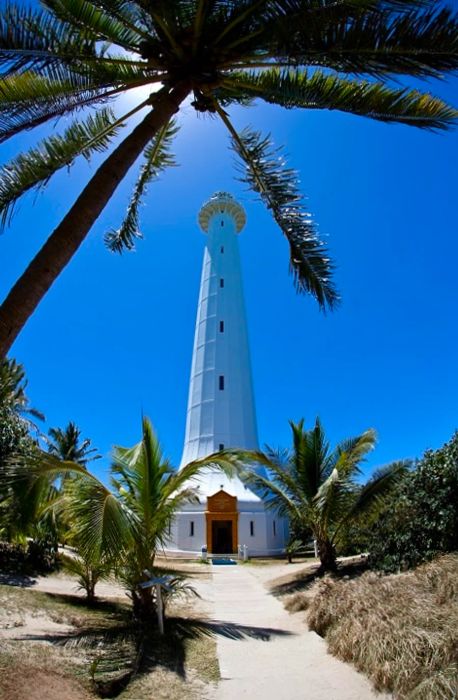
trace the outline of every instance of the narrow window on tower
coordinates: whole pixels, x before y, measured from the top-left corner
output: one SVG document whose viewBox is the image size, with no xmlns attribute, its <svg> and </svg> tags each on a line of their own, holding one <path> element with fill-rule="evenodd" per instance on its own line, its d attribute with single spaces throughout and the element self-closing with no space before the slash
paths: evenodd
<svg viewBox="0 0 458 700">
<path fill-rule="evenodd" d="M 251 520 L 250 523 L 250 536 L 254 537 L 254 521 Z"/>
<path fill-rule="evenodd" d="M 273 520 L 273 534 L 275 538 L 276 536 L 276 522 L 277 521 Z"/>
<path fill-rule="evenodd" d="M 224 286 L 224 279 L 222 278 L 220 278 L 220 287 L 223 288 Z"/>
<path fill-rule="evenodd" d="M 221 227 L 224 227 L 224 222 L 222 219 L 221 223 Z"/>
<path fill-rule="evenodd" d="M 224 254 L 224 246 L 221 246 L 220 249 L 221 254 Z"/>
<path fill-rule="evenodd" d="M 189 533 L 190 537 L 193 537 L 194 535 L 194 521 L 190 521 L 190 526 Z"/>
<path fill-rule="evenodd" d="M 225 444 L 221 443 L 219 445 L 219 451 L 225 450 L 224 449 L 224 445 Z"/>
<path fill-rule="evenodd" d="M 220 333 L 224 333 L 224 321 L 220 321 L 219 327 Z"/>
<path fill-rule="evenodd" d="M 224 377 L 224 375 L 220 375 L 219 378 L 219 390 L 223 391 L 225 386 Z"/>
</svg>

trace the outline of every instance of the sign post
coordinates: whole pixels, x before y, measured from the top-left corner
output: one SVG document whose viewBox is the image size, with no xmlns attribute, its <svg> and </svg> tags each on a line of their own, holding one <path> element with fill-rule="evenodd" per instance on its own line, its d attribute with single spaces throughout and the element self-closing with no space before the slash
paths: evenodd
<svg viewBox="0 0 458 700">
<path fill-rule="evenodd" d="M 159 633 L 162 637 L 164 634 L 164 611 L 162 595 L 162 588 L 168 591 L 172 590 L 169 584 L 173 576 L 163 576 L 154 578 L 149 570 L 144 570 L 144 574 L 151 577 L 148 581 L 138 583 L 139 588 L 143 589 L 155 587 L 156 597 L 156 605 L 158 624 Z"/>
</svg>

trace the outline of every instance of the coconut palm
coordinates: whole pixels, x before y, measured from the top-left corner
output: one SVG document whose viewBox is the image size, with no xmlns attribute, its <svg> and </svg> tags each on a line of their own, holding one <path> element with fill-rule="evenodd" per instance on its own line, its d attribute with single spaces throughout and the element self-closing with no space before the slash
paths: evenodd
<svg viewBox="0 0 458 700">
<path fill-rule="evenodd" d="M 311 532 L 317 543 L 322 571 L 336 570 L 336 553 L 335 546 L 346 527 L 375 509 L 389 493 L 393 486 L 405 471 L 406 465 L 400 461 L 377 471 L 368 482 L 361 487 L 355 480 L 361 475 L 360 464 L 375 446 L 376 434 L 371 428 L 358 436 L 342 441 L 332 450 L 318 417 L 312 430 L 305 430 L 303 419 L 296 423 L 290 422 L 293 440 L 292 448 L 288 451 L 276 451 L 269 449 L 263 462 L 270 470 L 270 477 L 261 475 L 249 470 L 244 475 L 251 486 L 258 490 L 269 506 L 289 518 L 293 526 L 300 530 Z"/>
<path fill-rule="evenodd" d="M 40 420 L 44 420 L 44 415 L 39 411 L 32 407 L 26 393 L 27 381 L 24 368 L 21 364 L 17 363 L 13 358 L 8 359 L 4 359 L 0 361 L 0 405 L 1 409 L 9 411 L 22 419 L 28 427 L 37 430 L 36 425 L 31 421 L 30 416 Z"/>
<path fill-rule="evenodd" d="M 51 428 L 48 432 L 49 437 L 48 441 L 48 452 L 62 460 L 74 462 L 86 467 L 88 462 L 100 459 L 101 456 L 97 454 L 92 454 L 97 452 L 96 448 L 91 448 L 91 440 L 87 438 L 81 440 L 81 431 L 75 423 L 70 421 L 64 429 L 58 428 Z"/>
<path fill-rule="evenodd" d="M 6 359 L 0 362 L 0 465 L 4 464 L 10 459 L 19 454 L 27 454 L 36 448 L 35 440 L 31 436 L 30 431 L 39 431 L 31 417 L 35 418 L 44 419 L 44 415 L 32 407 L 26 392 L 27 382 L 23 366 L 12 359 Z M 23 510 L 18 503 L 19 494 L 13 492 L 9 489 L 0 487 L 0 538 L 11 540 L 22 530 L 22 518 L 19 512 Z"/>
<path fill-rule="evenodd" d="M 73 537 L 83 562 L 94 567 L 101 567 L 106 571 L 108 562 L 130 591 L 136 612 L 140 617 L 149 616 L 154 608 L 152 589 L 138 589 L 138 584 L 149 576 L 143 572 L 153 569 L 157 551 L 165 543 L 174 514 L 184 503 L 197 499 L 197 489 L 189 480 L 197 480 L 202 467 L 217 466 L 232 474 L 234 459 L 232 455 L 224 456 L 219 453 L 210 457 L 192 462 L 177 472 L 164 457 L 158 440 L 147 418 L 142 422 L 142 440 L 132 448 L 115 447 L 111 475 L 111 489 L 83 466 L 73 462 L 63 461 L 46 452 L 25 462 L 20 460 L 0 469 L 0 483 L 26 483 L 31 492 L 35 485 L 47 479 L 52 483 L 59 476 L 64 484 L 65 495 L 46 503 L 44 510 L 51 508 L 64 509 L 71 523 Z"/>
<path fill-rule="evenodd" d="M 75 423 L 70 421 L 64 429 L 58 428 L 51 428 L 48 432 L 49 438 L 46 439 L 48 452 L 62 461 L 75 463 L 87 468 L 87 463 L 99 459 L 102 455 L 96 454 L 97 450 L 91 447 L 91 442 L 89 438 L 81 439 L 81 431 Z M 88 583 L 86 590 L 89 600 L 93 599 L 93 590 L 96 581 L 101 575 L 105 566 L 104 562 L 86 560 L 83 559 L 75 563 L 75 567 L 81 567 L 78 574 L 82 579 L 86 578 L 84 572 L 88 572 L 86 579 Z M 68 513 L 64 510 L 59 513 L 58 521 L 60 542 L 64 546 L 68 543 L 79 550 L 77 539 L 72 535 L 70 518 Z M 63 496 L 65 489 L 65 480 L 73 478 L 70 474 L 63 479 L 58 479 L 54 484 Z"/>
<path fill-rule="evenodd" d="M 170 149 L 177 128 L 173 118 L 188 97 L 196 111 L 217 115 L 227 128 L 242 165 L 242 177 L 268 207 L 290 246 L 290 264 L 299 291 L 312 293 L 322 309 L 334 306 L 338 297 L 332 281 L 332 265 L 312 223 L 297 186 L 297 174 L 288 167 L 269 139 L 252 130 L 236 131 L 227 112 L 231 106 L 249 104 L 258 99 L 288 108 L 335 109 L 380 120 L 433 129 L 445 129 L 456 119 L 457 111 L 427 93 L 388 85 L 387 79 L 405 74 L 417 78 L 439 77 L 457 67 L 457 21 L 451 10 L 437 6 L 436 0 L 195 0 L 42 0 L 42 9 L 6 3 L 0 14 L 0 142 L 63 116 L 75 115 L 73 121 L 2 167 L 0 182 L 0 211 L 3 224 L 9 223 L 17 200 L 27 191 L 44 186 L 56 171 L 70 166 L 78 156 L 89 160 L 98 152 L 109 153 L 76 201 L 11 290 L 0 309 L 0 357 L 5 355 L 19 332 L 55 279 L 69 262 L 131 166 L 143 155 L 143 162 L 125 218 L 118 230 L 106 234 L 107 247 L 118 252 L 131 248 L 139 236 L 138 215 L 140 201 L 149 182 L 174 161 Z M 111 106 L 116 97 L 142 87 L 143 95 L 132 108 L 114 113 Z M 128 134 L 114 145 L 124 127 Z"/>
</svg>

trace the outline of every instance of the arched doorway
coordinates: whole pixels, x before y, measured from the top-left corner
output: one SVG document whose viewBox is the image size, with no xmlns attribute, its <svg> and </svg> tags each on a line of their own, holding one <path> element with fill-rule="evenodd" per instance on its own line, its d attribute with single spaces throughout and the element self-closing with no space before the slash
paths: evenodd
<svg viewBox="0 0 458 700">
<path fill-rule="evenodd" d="M 237 498 L 226 493 L 222 490 L 207 499 L 206 523 L 207 525 L 207 548 L 209 553 L 218 554 L 231 554 L 237 551 L 238 541 L 238 523 Z"/>
</svg>

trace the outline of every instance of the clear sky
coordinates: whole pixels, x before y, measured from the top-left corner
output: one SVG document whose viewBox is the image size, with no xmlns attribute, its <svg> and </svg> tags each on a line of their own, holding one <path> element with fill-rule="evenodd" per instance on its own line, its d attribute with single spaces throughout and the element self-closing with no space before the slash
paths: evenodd
<svg viewBox="0 0 458 700">
<path fill-rule="evenodd" d="M 102 477 L 106 474 L 112 445 L 130 445 L 139 440 L 142 411 L 152 419 L 167 455 L 177 464 L 182 452 L 195 317 L 205 236 L 199 230 L 196 219 L 200 206 L 216 190 L 229 190 L 246 208 L 248 220 L 240 239 L 260 441 L 275 446 L 290 445 L 288 419 L 305 418 L 309 426 L 319 414 L 333 442 L 373 426 L 378 431 L 379 445 L 366 464 L 368 470 L 398 458 L 420 456 L 425 449 L 440 447 L 458 426 L 457 221 L 458 132 L 436 134 L 332 112 L 288 111 L 258 103 L 254 108 L 230 110 L 236 127 L 250 125 L 272 134 L 277 144 L 287 146 L 290 163 L 300 171 L 302 189 L 309 197 L 309 206 L 337 265 L 336 280 L 343 304 L 333 314 L 322 315 L 313 299 L 296 295 L 288 269 L 288 245 L 262 204 L 236 180 L 234 161 L 223 126 L 214 119 L 198 116 L 189 105 L 182 111 L 175 153 L 180 166 L 170 170 L 150 187 L 142 215 L 144 238 L 133 253 L 120 256 L 107 252 L 102 239 L 106 229 L 119 226 L 137 169 L 133 169 L 73 260 L 49 292 L 10 352 L 26 366 L 31 402 L 48 417 L 43 430 L 75 421 L 105 457 L 95 464 Z M 80 163 L 54 177 L 44 193 L 24 198 L 10 228 L 0 238 L 0 293 L 2 297 L 58 223 L 97 165 Z M 458 80 L 427 84 L 425 88 L 458 105 Z M 29 133 L 1 146 L 2 162 L 36 140 Z"/>
</svg>

